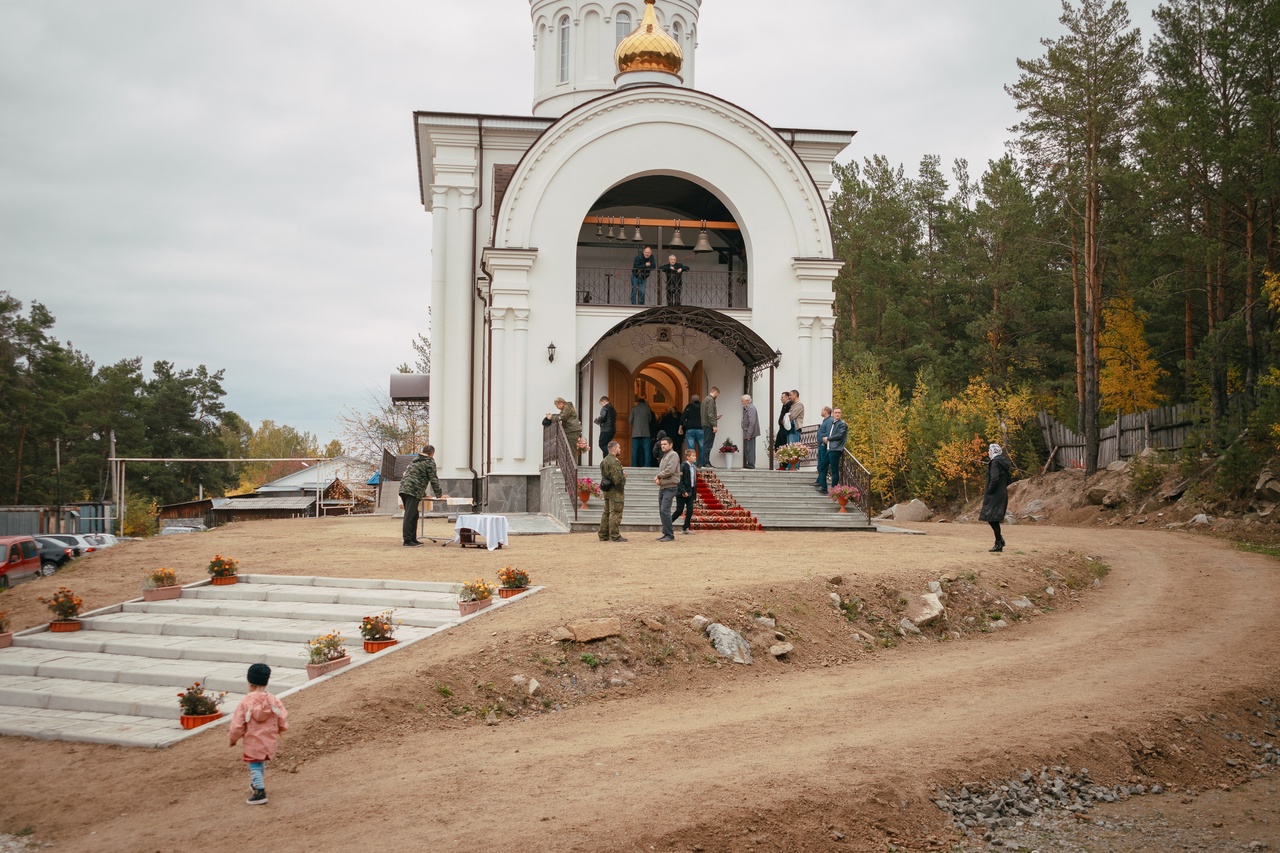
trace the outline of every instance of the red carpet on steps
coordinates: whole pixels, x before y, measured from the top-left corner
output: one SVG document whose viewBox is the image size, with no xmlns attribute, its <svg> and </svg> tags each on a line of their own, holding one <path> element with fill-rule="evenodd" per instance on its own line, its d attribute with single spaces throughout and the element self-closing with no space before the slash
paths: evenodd
<svg viewBox="0 0 1280 853">
<path fill-rule="evenodd" d="M 691 528 L 695 530 L 764 530 L 763 525 L 748 511 L 739 505 L 729 492 L 710 469 L 705 468 L 698 470 L 697 489 L 697 499 L 694 509 Z"/>
</svg>

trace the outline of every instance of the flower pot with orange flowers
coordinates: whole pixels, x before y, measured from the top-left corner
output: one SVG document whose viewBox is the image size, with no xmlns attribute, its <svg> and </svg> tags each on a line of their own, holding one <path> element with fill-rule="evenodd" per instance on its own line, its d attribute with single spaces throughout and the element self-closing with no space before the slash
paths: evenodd
<svg viewBox="0 0 1280 853">
<path fill-rule="evenodd" d="M 492 595 L 497 587 L 481 578 L 463 583 L 459 595 L 459 611 L 462 616 L 468 616 L 492 604 Z"/>
<path fill-rule="evenodd" d="M 398 642 L 393 635 L 400 622 L 393 619 L 393 610 L 387 610 L 374 616 L 367 616 L 362 618 L 360 629 L 365 653 L 375 653 L 394 645 Z"/>
<path fill-rule="evenodd" d="M 238 560 L 218 554 L 209 563 L 208 570 L 212 585 L 232 585 L 238 582 L 237 572 Z"/>
<path fill-rule="evenodd" d="M 499 580 L 501 585 L 498 591 L 501 598 L 505 599 L 513 597 L 527 590 L 530 584 L 529 576 L 526 570 L 508 565 L 499 572 Z"/>
<path fill-rule="evenodd" d="M 173 569 L 163 567 L 145 572 L 142 591 L 144 601 L 156 601 L 176 599 L 180 597 L 182 589 L 177 580 L 176 573 Z"/>
<path fill-rule="evenodd" d="M 333 631 L 329 633 L 313 638 L 306 643 L 309 659 L 306 667 L 309 679 L 314 679 L 347 665 L 352 661 L 345 648 L 341 632 Z"/>
<path fill-rule="evenodd" d="M 54 632 L 68 632 L 79 631 L 82 625 L 78 617 L 84 605 L 83 599 L 76 595 L 69 589 L 61 586 L 50 598 L 39 597 L 37 600 L 47 605 L 54 618 L 49 624 L 49 631 Z"/>
</svg>

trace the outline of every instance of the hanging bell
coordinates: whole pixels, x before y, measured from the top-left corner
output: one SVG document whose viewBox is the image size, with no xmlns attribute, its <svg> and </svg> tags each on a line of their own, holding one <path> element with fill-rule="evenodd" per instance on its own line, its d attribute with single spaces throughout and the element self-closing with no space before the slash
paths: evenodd
<svg viewBox="0 0 1280 853">
<path fill-rule="evenodd" d="M 709 241 L 708 234 L 706 227 L 706 220 L 703 220 L 701 229 L 697 240 L 693 250 L 694 253 L 711 253 L 713 249 Z"/>
<path fill-rule="evenodd" d="M 610 218 L 606 237 L 611 240 L 614 239 L 614 231 L 612 218 Z"/>
<path fill-rule="evenodd" d="M 667 245 L 673 248 L 684 248 L 685 246 L 682 240 L 680 227 L 681 221 L 677 219 L 675 222 L 675 226 L 673 235 Z"/>
<path fill-rule="evenodd" d="M 597 219 L 596 238 L 598 239 L 602 238 L 603 234 L 603 228 L 602 221 L 599 217 Z"/>
<path fill-rule="evenodd" d="M 618 217 L 618 227 L 617 240 L 625 242 L 628 239 L 626 234 L 625 217 Z"/>
<path fill-rule="evenodd" d="M 639 243 L 643 241 L 643 237 L 640 230 L 640 218 L 636 216 L 636 223 L 633 238 L 635 242 Z"/>
</svg>

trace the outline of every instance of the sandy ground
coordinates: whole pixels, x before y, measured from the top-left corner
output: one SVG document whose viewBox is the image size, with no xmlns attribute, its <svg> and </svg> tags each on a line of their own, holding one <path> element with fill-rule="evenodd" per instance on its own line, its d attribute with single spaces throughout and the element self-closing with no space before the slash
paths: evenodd
<svg viewBox="0 0 1280 853">
<path fill-rule="evenodd" d="M 22 584 L 0 599 L 19 629 L 45 619 L 33 597 L 69 585 L 92 607 L 134 597 L 143 569 L 171 565 L 184 582 L 198 579 L 215 551 L 239 558 L 243 572 L 454 580 L 495 576 L 508 562 L 523 566 L 545 591 L 290 698 L 292 728 L 268 774 L 269 806 L 243 807 L 248 777 L 220 727 L 162 752 L 0 738 L 0 828 L 64 847 L 100 851 L 168 851 L 201 846 L 282 850 L 789 850 L 984 849 L 959 837 L 931 801 L 935 789 L 1049 764 L 1087 765 L 1099 782 L 1157 781 L 1176 792 L 1090 812 L 1143 826 L 1076 849 L 1132 849 L 1162 822 L 1206 823 L 1200 844 L 1280 843 L 1274 797 L 1248 793 L 1249 761 L 1225 762 L 1239 745 L 1223 739 L 1226 730 L 1274 736 L 1274 721 L 1258 711 L 1258 699 L 1280 697 L 1279 563 L 1190 533 L 1019 527 L 1009 530 L 1010 552 L 991 556 L 985 527 L 918 524 L 928 536 L 788 533 L 706 533 L 665 544 L 636 533 L 628 544 L 599 544 L 593 535 L 522 537 L 505 551 L 399 547 L 396 519 L 264 522 L 129 544 L 81 561 L 57 576 Z M 946 576 L 950 621 L 907 639 L 895 632 L 902 601 Z M 697 612 L 743 630 L 757 651 L 751 667 L 724 663 L 686 623 Z M 550 639 L 558 624 L 605 616 L 622 618 L 623 636 L 584 647 Z M 985 627 L 1019 593 L 1034 597 L 1036 613 L 995 631 Z M 758 614 L 770 614 L 795 650 L 781 661 L 766 653 L 774 635 L 753 626 Z M 830 593 L 857 604 L 857 622 L 832 605 Z M 537 677 L 545 688 L 534 698 L 511 677 Z"/>
</svg>

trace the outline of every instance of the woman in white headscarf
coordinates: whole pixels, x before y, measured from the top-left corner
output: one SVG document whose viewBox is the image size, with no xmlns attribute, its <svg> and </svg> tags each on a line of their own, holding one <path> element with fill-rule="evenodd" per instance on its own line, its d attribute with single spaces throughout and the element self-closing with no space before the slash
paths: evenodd
<svg viewBox="0 0 1280 853">
<path fill-rule="evenodd" d="M 1012 463 L 999 444 L 991 443 L 989 447 L 989 462 L 987 484 L 979 519 L 989 523 L 994 533 L 996 543 L 989 551 L 999 553 L 1006 545 L 1001 533 L 1001 523 L 1007 514 L 1008 498 L 1007 489 L 1012 477 Z"/>
</svg>

